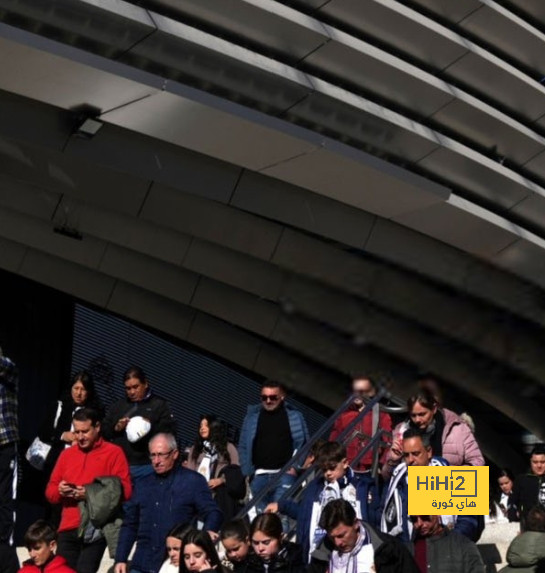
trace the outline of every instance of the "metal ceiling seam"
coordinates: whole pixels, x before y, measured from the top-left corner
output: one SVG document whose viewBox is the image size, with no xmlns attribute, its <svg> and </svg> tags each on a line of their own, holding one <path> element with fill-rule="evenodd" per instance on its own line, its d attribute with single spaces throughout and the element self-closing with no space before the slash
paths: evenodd
<svg viewBox="0 0 545 573">
<path fill-rule="evenodd" d="M 322 31 L 331 39 L 336 34 L 335 41 L 339 41 L 339 34 L 343 34 L 346 40 L 352 37 L 339 31 L 338 31 L 323 23 L 308 16 L 306 16 L 297 11 L 276 2 L 272 2 L 265 7 L 256 3 L 255 0 L 246 0 L 247 3 L 269 11 L 284 18 L 288 17 L 298 19 L 297 24 L 315 29 L 320 26 Z M 147 10 L 135 6 L 131 4 L 126 4 L 134 10 L 138 9 L 147 14 L 149 20 L 155 24 L 156 31 L 158 31 L 158 26 L 153 17 L 153 13 Z M 108 9 L 105 3 L 101 8 Z M 85 4 L 84 0 L 80 0 L 81 4 Z M 430 78 L 426 79 L 434 78 L 429 74 Z M 113 5 L 110 9 L 112 11 Z M 143 16 L 139 19 L 142 20 Z M 384 55 L 388 56 L 385 52 Z M 235 53 L 233 57 L 237 55 Z M 455 86 L 449 86 L 452 88 Z"/>
<path fill-rule="evenodd" d="M 545 93 L 543 87 L 518 69 L 504 62 L 486 50 L 482 49 L 475 43 L 418 12 L 393 0 L 372 0 L 389 10 L 393 11 L 405 18 L 409 19 L 424 30 L 428 30 L 440 36 L 446 40 L 464 49 L 464 53 L 461 57 L 461 60 L 469 54 L 472 54 L 483 61 L 486 65 L 490 65 L 502 70 L 518 81 L 528 89 L 539 92 L 540 94 Z M 453 64 L 452 60 L 445 68 L 437 70 L 447 74 L 447 68 Z M 501 107 L 507 105 L 499 99 L 497 102 Z M 490 98 L 494 98 L 494 93 L 489 93 Z M 516 112 L 521 112 L 517 109 L 512 110 Z M 314 14 L 320 14 L 320 10 Z M 364 30 L 359 31 L 365 34 Z M 353 27 L 353 22 L 349 24 Z"/>
<path fill-rule="evenodd" d="M 350 105 L 357 101 L 360 105 L 366 100 L 320 80 L 305 73 L 304 79 L 309 81 L 308 87 L 312 89 L 312 93 L 327 91 L 340 94 L 336 99 Z M 209 50 L 220 51 L 223 55 L 234 48 L 232 44 L 221 40 L 219 46 L 213 48 L 210 42 L 214 39 L 209 35 L 184 25 L 179 25 L 182 32 L 193 36 L 190 40 L 207 46 Z M 406 118 L 396 112 L 391 112 L 385 108 L 370 106 L 377 116 L 380 112 L 387 115 L 386 120 L 391 122 L 395 121 L 400 125 L 404 119 L 406 127 L 408 123 Z M 452 150 L 459 151 L 465 147 L 446 137 L 442 136 L 442 142 L 444 146 L 449 146 Z M 236 59 L 242 56 L 249 57 L 248 50 L 234 46 L 235 53 L 229 53 L 229 57 Z M 489 169 L 494 169 L 498 165 L 482 156 L 481 161 Z M 269 58 L 262 57 L 258 59 L 264 69 L 273 62 Z M 281 70 L 275 70 L 275 73 L 285 76 L 288 69 L 297 74 L 296 70 L 285 67 Z M 431 130 L 426 134 L 425 129 L 421 129 L 420 135 L 428 135 L 428 139 L 433 140 L 433 131 Z M 539 187 L 535 187 L 533 191 L 539 195 L 545 194 Z M 504 176 L 510 177 L 511 173 L 505 167 Z M 524 180 L 519 178 L 516 183 L 526 186 Z M 414 130 L 419 127 L 424 128 L 413 122 L 411 126 Z M 294 76 L 293 81 L 302 81 L 300 77 Z M 296 115 L 296 109 L 292 108 L 291 113 Z M 467 156 L 470 148 L 465 148 Z M 281 162 L 290 161 L 287 157 Z"/>
<path fill-rule="evenodd" d="M 479 112 L 487 114 L 492 119 L 502 122 L 510 128 L 515 129 L 525 136 L 541 145 L 545 145 L 545 139 L 523 124 L 490 106 L 467 93 L 443 80 L 439 79 L 415 66 L 408 64 L 400 59 L 351 36 L 328 25 L 322 24 L 332 42 L 343 42 L 347 47 L 350 42 L 359 44 L 358 49 L 362 50 L 364 46 L 370 51 L 369 55 L 380 61 L 394 67 L 400 72 L 409 74 L 416 79 L 434 87 L 450 95 L 454 98 L 463 100 Z M 212 50 L 212 36 L 204 33 L 200 42 Z M 227 47 L 232 48 L 232 44 L 226 42 L 218 48 L 222 56 L 228 53 Z M 305 78 L 312 85 L 317 80 L 306 74 Z M 191 34 L 192 28 L 185 26 L 183 30 L 187 34 Z M 273 4 L 283 5 L 272 2 L 267 8 L 271 10 Z M 232 53 L 228 56 L 236 58 L 237 54 Z M 248 56 L 246 49 L 242 54 Z M 317 48 L 318 53 L 322 48 Z M 195 41 L 199 42 L 198 36 Z M 267 58 L 270 64 L 271 59 Z M 311 17 L 306 17 L 312 21 Z M 315 21 L 317 25 L 320 21 Z M 284 74 L 285 70 L 280 73 Z"/>
<path fill-rule="evenodd" d="M 512 11 L 492 0 L 480 0 L 481 7 L 465 16 L 459 21 L 449 20 L 454 24 L 462 28 L 467 29 L 467 21 L 471 22 L 476 14 L 485 7 L 493 11 L 503 18 L 505 22 L 526 34 L 529 37 L 542 43 L 545 49 L 545 34 L 529 22 L 512 12 Z M 525 67 L 529 67 L 526 63 L 521 61 L 509 51 L 506 51 L 506 46 L 500 46 L 491 39 L 487 39 L 486 42 L 495 49 L 503 53 L 508 57 L 518 61 Z M 428 2 L 425 8 L 433 10 Z M 507 47 L 512 46 L 512 41 L 510 41 Z M 437 16 L 441 16 L 436 10 L 435 13 Z M 476 38 L 476 44 L 480 40 Z M 477 36 L 473 34 L 474 39 Z"/>
</svg>

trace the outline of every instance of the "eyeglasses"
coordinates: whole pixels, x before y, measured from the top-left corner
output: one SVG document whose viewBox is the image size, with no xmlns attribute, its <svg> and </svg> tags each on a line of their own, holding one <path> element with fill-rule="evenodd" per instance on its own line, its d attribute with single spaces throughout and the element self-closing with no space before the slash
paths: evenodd
<svg viewBox="0 0 545 573">
<path fill-rule="evenodd" d="M 279 395 L 261 395 L 261 401 L 266 402 L 275 402 L 279 400 Z"/>
<path fill-rule="evenodd" d="M 171 455 L 174 450 L 170 450 L 170 451 L 164 453 L 160 452 L 156 453 L 151 453 L 149 454 L 149 458 L 153 460 L 154 458 L 165 459 L 170 455 Z"/>
</svg>

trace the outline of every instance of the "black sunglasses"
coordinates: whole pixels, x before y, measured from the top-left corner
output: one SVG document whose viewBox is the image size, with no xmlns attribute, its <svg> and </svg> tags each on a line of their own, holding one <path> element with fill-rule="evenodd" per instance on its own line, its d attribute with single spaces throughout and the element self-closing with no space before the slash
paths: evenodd
<svg viewBox="0 0 545 573">
<path fill-rule="evenodd" d="M 265 402 L 272 401 L 270 402 L 275 402 L 279 400 L 279 395 L 261 395 L 261 401 Z"/>
</svg>

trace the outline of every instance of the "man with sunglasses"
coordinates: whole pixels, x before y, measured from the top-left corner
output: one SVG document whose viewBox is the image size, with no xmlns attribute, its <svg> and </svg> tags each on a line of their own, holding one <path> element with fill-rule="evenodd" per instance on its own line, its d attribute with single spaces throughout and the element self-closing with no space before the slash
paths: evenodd
<svg viewBox="0 0 545 573">
<path fill-rule="evenodd" d="M 250 489 L 254 497 L 271 482 L 277 478 L 280 471 L 289 461 L 298 449 L 302 447 L 309 437 L 307 426 L 302 413 L 285 402 L 286 392 L 282 384 L 275 381 L 266 381 L 261 388 L 261 405 L 251 405 L 243 422 L 238 449 L 241 468 L 244 475 L 250 477 Z M 278 501 L 285 491 L 290 488 L 296 478 L 295 468 L 290 468 L 280 479 L 276 487 L 255 506 L 260 514 L 269 503 Z"/>
<path fill-rule="evenodd" d="M 410 517 L 414 532 L 413 553 L 420 573 L 485 573 L 485 567 L 477 546 L 465 536 L 444 526 L 439 515 L 415 515 Z"/>
<path fill-rule="evenodd" d="M 154 473 L 137 480 L 133 496 L 124 508 L 125 514 L 119 537 L 115 560 L 115 573 L 128 573 L 127 562 L 132 546 L 136 541 L 136 548 L 130 567 L 131 573 L 158 573 L 164 559 L 164 545 L 167 534 L 175 525 L 191 525 L 197 518 L 204 522 L 204 528 L 214 536 L 221 526 L 223 516 L 212 496 L 207 482 L 203 476 L 196 472 L 182 467 L 179 462 L 179 452 L 174 435 L 161 433 L 154 436 L 149 443 L 149 457 Z"/>
</svg>

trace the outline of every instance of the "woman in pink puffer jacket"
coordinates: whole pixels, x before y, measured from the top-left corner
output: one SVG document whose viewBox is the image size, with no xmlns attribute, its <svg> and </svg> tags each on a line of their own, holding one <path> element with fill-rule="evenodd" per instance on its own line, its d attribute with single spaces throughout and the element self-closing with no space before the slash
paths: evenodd
<svg viewBox="0 0 545 573">
<path fill-rule="evenodd" d="M 389 474 L 396 465 L 402 461 L 402 441 L 403 433 L 410 427 L 416 427 L 425 433 L 429 433 L 433 455 L 444 458 L 451 465 L 460 466 L 464 465 L 479 466 L 485 465 L 485 461 L 478 444 L 469 425 L 459 416 L 446 408 L 440 408 L 432 393 L 427 390 L 423 390 L 409 398 L 407 405 L 410 419 L 397 425 L 393 431 L 393 443 L 388 455 L 383 474 Z"/>
</svg>

